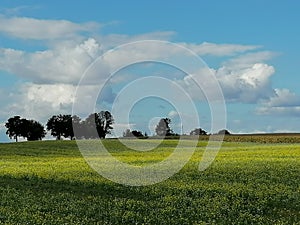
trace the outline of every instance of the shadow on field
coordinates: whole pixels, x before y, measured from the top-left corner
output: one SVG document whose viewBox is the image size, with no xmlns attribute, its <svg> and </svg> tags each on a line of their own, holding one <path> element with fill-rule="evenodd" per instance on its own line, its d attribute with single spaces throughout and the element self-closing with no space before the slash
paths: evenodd
<svg viewBox="0 0 300 225">
<path fill-rule="evenodd" d="M 2 175 L 0 178 L 0 189 L 4 188 L 14 189 L 21 192 L 27 192 L 43 194 L 70 194 L 75 195 L 78 197 L 83 197 L 92 195 L 107 198 L 115 197 L 116 198 L 129 198 L 135 200 L 140 200 L 145 201 L 161 196 L 161 194 L 153 192 L 153 188 L 144 187 L 133 187 L 120 185 L 109 181 L 103 181 L 98 183 L 94 182 L 84 182 L 64 180 L 54 179 L 49 179 L 43 178 L 33 175 L 28 175 L 20 177 L 15 177 L 7 175 Z"/>
</svg>

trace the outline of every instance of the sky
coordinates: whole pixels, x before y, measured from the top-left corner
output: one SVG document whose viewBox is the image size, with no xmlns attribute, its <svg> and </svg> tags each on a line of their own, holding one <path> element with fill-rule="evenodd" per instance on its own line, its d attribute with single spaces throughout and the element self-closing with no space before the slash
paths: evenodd
<svg viewBox="0 0 300 225">
<path fill-rule="evenodd" d="M 187 133 L 198 125 L 210 132 L 217 132 L 211 126 L 213 115 L 208 95 L 215 96 L 217 90 L 210 85 L 213 79 L 221 89 L 226 107 L 226 128 L 233 133 L 288 132 L 300 132 L 300 78 L 299 74 L 300 56 L 299 1 L 231 1 L 133 1 L 38 1 L 34 0 L 22 1 L 2 0 L 0 6 L 0 142 L 9 142 L 4 125 L 8 118 L 16 115 L 46 123 L 48 118 L 56 114 L 74 114 L 74 103 L 78 114 L 84 118 L 91 109 L 114 111 L 114 106 L 118 103 L 116 112 L 115 135 L 121 135 L 126 128 L 137 129 L 151 134 L 160 117 L 169 117 L 172 121 L 171 126 L 176 133 Z M 189 74 L 176 66 L 159 62 L 171 60 L 177 64 L 187 64 L 193 60 L 186 55 L 186 48 L 204 61 L 198 68 L 193 68 Z M 190 100 L 195 106 L 201 123 L 196 124 L 191 117 L 192 113 L 188 105 Z M 198 79 L 207 89 L 201 90 L 191 80 Z M 159 85 L 153 82 L 154 77 L 161 77 L 162 81 Z M 145 96 L 135 102 L 129 96 Z M 172 85 L 164 83 L 164 79 L 179 88 L 174 91 Z M 185 100 L 179 91 L 184 91 L 189 100 Z M 112 71 L 117 65 L 124 65 L 120 70 Z M 130 44 L 120 49 L 120 45 L 137 42 L 142 44 Z M 176 50 L 176 45 L 182 46 L 185 50 Z M 121 115 L 120 111 L 128 114 L 128 119 Z M 106 53 L 116 49 L 118 54 Z M 96 60 L 95 70 L 90 69 Z M 204 71 L 209 72 L 211 76 L 205 76 Z M 131 63 L 143 59 L 145 62 Z M 158 43 L 172 43 L 163 46 Z M 170 97 L 169 101 L 160 96 Z M 149 57 L 154 62 L 146 62 Z M 131 93 L 125 88 L 136 91 Z M 187 121 L 183 128 L 182 121 Z M 96 100 L 89 102 L 93 96 Z M 85 78 L 90 74 L 89 81 Z M 157 94 L 151 96 L 151 91 Z"/>
</svg>

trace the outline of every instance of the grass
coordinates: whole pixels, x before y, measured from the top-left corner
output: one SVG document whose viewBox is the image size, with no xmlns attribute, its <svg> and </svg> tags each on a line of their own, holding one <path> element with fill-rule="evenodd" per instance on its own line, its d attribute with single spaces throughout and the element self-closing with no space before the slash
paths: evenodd
<svg viewBox="0 0 300 225">
<path fill-rule="evenodd" d="M 75 141 L 45 141 L 41 142 L 32 142 L 0 144 L 0 224 L 300 224 L 300 144 L 296 144 L 224 142 L 222 148 L 213 164 L 202 173 L 197 170 L 206 142 L 200 141 L 196 151 L 189 163 L 178 173 L 166 181 L 154 185 L 142 187 L 130 187 L 117 184 L 103 178 L 90 168 L 81 155 Z M 147 152 L 136 152 L 128 149 L 116 140 L 105 140 L 104 143 L 115 157 L 135 165 L 144 165 L 162 160 L 172 152 L 178 140 L 166 140 L 158 146 L 155 150 Z M 157 140 L 143 140 L 144 144 L 156 144 Z M 187 148 L 190 140 L 186 140 Z"/>
</svg>

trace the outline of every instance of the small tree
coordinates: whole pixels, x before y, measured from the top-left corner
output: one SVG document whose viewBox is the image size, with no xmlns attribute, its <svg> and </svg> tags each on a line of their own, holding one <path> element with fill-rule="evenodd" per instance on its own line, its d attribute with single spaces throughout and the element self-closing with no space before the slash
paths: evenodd
<svg viewBox="0 0 300 225">
<path fill-rule="evenodd" d="M 207 135 L 207 132 L 204 130 L 200 128 L 197 128 L 193 130 L 190 132 L 190 135 Z"/>
<path fill-rule="evenodd" d="M 155 129 L 157 135 L 160 136 L 170 136 L 174 133 L 173 132 L 170 127 L 171 119 L 167 118 L 162 118 L 159 122 Z"/>
<path fill-rule="evenodd" d="M 133 137 L 133 135 L 130 129 L 126 129 L 123 133 L 123 137 Z"/>
<path fill-rule="evenodd" d="M 130 129 L 126 129 L 123 133 L 123 137 L 135 137 L 140 138 L 144 137 L 143 133 L 141 131 L 135 130 L 131 131 Z"/>
<path fill-rule="evenodd" d="M 144 137 L 144 136 L 142 132 L 137 130 L 133 130 L 132 133 L 134 137 L 140 138 Z"/>
<path fill-rule="evenodd" d="M 221 130 L 217 133 L 220 135 L 230 135 L 231 134 L 228 130 L 224 129 L 222 130 Z"/>
</svg>

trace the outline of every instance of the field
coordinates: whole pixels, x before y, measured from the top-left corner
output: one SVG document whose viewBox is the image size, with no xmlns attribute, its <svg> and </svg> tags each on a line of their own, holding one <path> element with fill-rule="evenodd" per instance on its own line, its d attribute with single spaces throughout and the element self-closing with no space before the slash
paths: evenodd
<svg viewBox="0 0 300 225">
<path fill-rule="evenodd" d="M 114 183 L 102 177 L 90 168 L 81 155 L 75 141 L 49 141 L 0 144 L 0 224 L 154 224 L 300 224 L 300 144 L 294 143 L 256 143 L 265 141 L 256 141 L 252 142 L 224 142 L 222 148 L 213 164 L 202 173 L 197 170 L 206 142 L 199 141 L 196 151 L 189 163 L 178 173 L 166 181 L 153 185 L 141 187 L 131 187 Z M 105 145 L 109 147 L 113 155 L 129 163 L 139 165 L 156 162 L 161 160 L 172 152 L 178 140 L 166 140 L 154 150 L 149 152 L 135 152 L 127 149 L 116 140 L 105 140 Z M 139 140 L 146 144 L 157 140 Z"/>
</svg>

